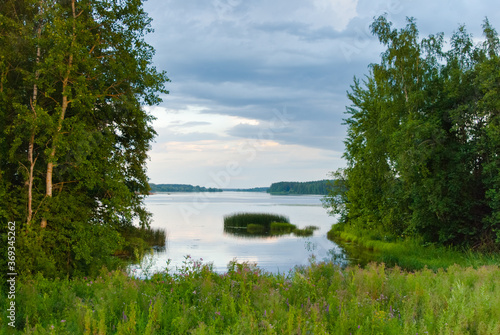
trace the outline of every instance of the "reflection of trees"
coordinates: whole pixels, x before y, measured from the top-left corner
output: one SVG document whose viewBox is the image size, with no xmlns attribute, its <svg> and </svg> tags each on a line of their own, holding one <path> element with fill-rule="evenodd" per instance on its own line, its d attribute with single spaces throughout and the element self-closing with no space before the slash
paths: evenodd
<svg viewBox="0 0 500 335">
<path fill-rule="evenodd" d="M 281 236 L 288 235 L 292 232 L 283 233 L 283 232 L 278 233 L 266 230 L 262 232 L 249 232 L 246 227 L 229 227 L 225 226 L 224 229 L 224 233 L 238 237 L 247 238 L 251 239 L 258 238 L 280 237 Z"/>
<path fill-rule="evenodd" d="M 334 256 L 335 260 L 333 261 L 340 264 L 349 265 L 359 265 L 362 267 L 366 266 L 369 263 L 377 260 L 379 255 L 378 251 L 371 250 L 360 245 L 356 243 L 350 242 L 345 241 L 338 238 L 329 238 L 328 239 L 338 245 L 338 247 L 342 249 L 341 253 Z"/>
</svg>

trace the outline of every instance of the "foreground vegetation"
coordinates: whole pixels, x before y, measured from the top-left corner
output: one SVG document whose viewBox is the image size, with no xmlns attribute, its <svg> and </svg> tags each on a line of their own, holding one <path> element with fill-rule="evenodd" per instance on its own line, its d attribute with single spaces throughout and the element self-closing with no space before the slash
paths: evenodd
<svg viewBox="0 0 500 335">
<path fill-rule="evenodd" d="M 287 275 L 274 275 L 263 272 L 253 265 L 230 262 L 227 273 L 221 274 L 213 272 L 210 266 L 187 257 L 183 266 L 175 273 L 156 274 L 149 280 L 139 280 L 118 271 L 112 272 L 103 271 L 97 278 L 76 278 L 72 280 L 50 280 L 39 277 L 22 282 L 19 286 L 16 301 L 18 308 L 16 318 L 17 334 L 32 334 L 427 334 L 500 334 L 500 270 L 498 266 L 482 266 L 476 269 L 455 265 L 436 272 L 428 269 L 407 273 L 396 267 L 388 269 L 383 265 L 371 264 L 364 269 L 356 267 L 340 268 L 334 264 L 312 263 L 309 267 L 299 268 Z M 2 290 L 0 306 L 2 311 L 0 323 L 6 325 L 6 300 Z M 2 327 L 1 332 L 5 334 L 8 328 Z"/>
</svg>

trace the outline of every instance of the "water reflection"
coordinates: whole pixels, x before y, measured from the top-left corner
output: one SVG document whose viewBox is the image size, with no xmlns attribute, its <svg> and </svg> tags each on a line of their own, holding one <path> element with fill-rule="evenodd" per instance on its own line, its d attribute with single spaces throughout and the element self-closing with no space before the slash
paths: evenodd
<svg viewBox="0 0 500 335">
<path fill-rule="evenodd" d="M 293 234 L 292 231 L 286 232 L 273 232 L 269 230 L 259 231 L 248 231 L 246 227 L 232 227 L 224 226 L 224 234 L 240 238 L 251 239 L 262 239 L 277 238 Z"/>
<path fill-rule="evenodd" d="M 150 196 L 146 199 L 146 207 L 152 214 L 152 227 L 167 229 L 168 245 L 165 251 L 155 252 L 154 259 L 150 261 L 152 270 L 162 271 L 169 263 L 172 270 L 181 266 L 185 256 L 189 255 L 195 259 L 203 258 L 203 263 L 212 263 L 215 271 L 224 273 L 227 269 L 227 264 L 234 259 L 238 261 L 256 263 L 263 270 L 275 273 L 282 273 L 292 270 L 295 266 L 308 265 L 311 259 L 321 260 L 342 259 L 342 249 L 333 242 L 327 239 L 326 235 L 336 219 L 327 215 L 326 211 L 321 205 L 321 196 L 272 196 L 266 193 L 224 192 L 205 196 L 185 193 L 157 194 Z M 226 214 L 236 212 L 269 212 L 283 214 L 289 217 L 291 222 L 299 227 L 315 226 L 319 227 L 309 237 L 299 237 L 289 233 L 281 235 L 276 235 L 266 232 L 251 234 L 245 229 L 224 228 L 223 219 Z"/>
<path fill-rule="evenodd" d="M 359 265 L 360 267 L 364 267 L 378 258 L 379 253 L 375 251 L 361 246 L 356 243 L 349 242 L 343 241 L 339 239 L 332 239 L 333 242 L 341 248 L 342 252 L 332 257 L 334 260 L 340 264 L 349 265 Z"/>
</svg>

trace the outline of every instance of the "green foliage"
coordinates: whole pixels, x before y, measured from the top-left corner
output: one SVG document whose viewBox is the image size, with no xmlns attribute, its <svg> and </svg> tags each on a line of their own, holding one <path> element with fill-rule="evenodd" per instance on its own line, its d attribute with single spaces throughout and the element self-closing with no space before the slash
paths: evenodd
<svg viewBox="0 0 500 335">
<path fill-rule="evenodd" d="M 439 34 L 420 39 L 414 18 L 409 19 L 405 29 L 392 29 L 391 23 L 382 15 L 372 23 L 372 31 L 386 47 L 379 64 L 371 64 L 369 75 L 362 81 L 355 79 L 348 96 L 353 104 L 346 109 L 349 117 L 345 120 L 348 128 L 344 157 L 347 161 L 347 168 L 338 171 L 333 175 L 346 189 L 332 189 L 324 201 L 332 214 L 340 214 L 342 222 L 358 229 L 372 229 L 395 235 L 405 234 L 422 237 L 427 242 L 470 246 L 486 249 L 498 249 L 500 244 L 499 197 L 499 109 L 498 90 L 500 61 L 498 35 L 486 19 L 483 26 L 485 41 L 476 46 L 464 27 L 460 27 L 451 38 L 449 51 L 443 51 L 443 35 Z"/>
<path fill-rule="evenodd" d="M 286 222 L 271 222 L 270 228 L 271 232 L 271 234 L 282 233 L 289 233 L 293 231 L 297 228 L 296 225 Z"/>
<path fill-rule="evenodd" d="M 266 232 L 266 228 L 264 225 L 260 224 L 254 224 L 252 223 L 247 225 L 246 229 L 249 234 L 259 234 L 264 233 Z"/>
<path fill-rule="evenodd" d="M 442 246 L 424 241 L 421 237 L 417 238 L 408 236 L 397 236 L 391 235 L 386 232 L 370 230 L 362 230 L 356 229 L 350 226 L 334 225 L 327 235 L 330 240 L 334 241 L 341 246 L 348 249 L 347 254 L 352 253 L 364 253 L 369 257 L 370 261 L 382 262 L 388 266 L 397 266 L 409 271 L 420 270 L 427 268 L 437 272 L 440 269 L 446 269 L 456 264 L 465 267 L 472 267 L 477 268 L 484 265 L 496 265 L 500 263 L 500 254 L 496 253 L 486 253 L 474 251 L 457 247 L 446 246 Z"/>
<path fill-rule="evenodd" d="M 111 254 L 123 244 L 121 232 L 135 220 L 143 227 L 149 225 L 149 216 L 143 205 L 143 195 L 149 191 L 145 166 L 149 145 L 155 133 L 151 125 L 152 118 L 140 105 L 159 103 L 158 93 L 168 93 L 163 86 L 168 79 L 164 72 L 158 72 L 152 65 L 153 48 L 144 41 L 145 34 L 151 32 L 150 21 L 143 9 L 141 1 L 75 0 L 62 1 L 8 0 L 0 3 L 0 231 L 4 234 L 7 220 L 17 222 L 17 272 L 34 275 L 39 271 L 50 277 L 94 273 L 104 265 L 111 267 L 117 265 Z"/>
<path fill-rule="evenodd" d="M 296 236 L 305 237 L 313 235 L 315 230 L 320 228 L 316 226 L 308 226 L 303 229 L 299 229 L 296 225 L 289 223 L 289 219 L 287 217 L 279 215 L 263 213 L 238 213 L 224 217 L 224 232 L 241 237 L 249 237 L 253 238 L 258 237 L 264 237 L 284 235 L 293 233 Z"/>
<path fill-rule="evenodd" d="M 133 279 L 122 272 L 108 272 L 104 270 L 96 277 L 52 280 L 39 276 L 34 280 L 21 282 L 18 288 L 17 303 L 16 334 L 221 334 L 395 334 L 465 334 L 497 334 L 500 330 L 500 269 L 496 266 L 483 266 L 476 269 L 454 266 L 436 272 L 426 269 L 409 273 L 397 267 L 389 269 L 382 265 L 371 264 L 365 268 L 353 267 L 342 269 L 333 264 L 315 263 L 286 275 L 273 275 L 262 271 L 253 264 L 230 262 L 227 273 L 221 274 L 213 272 L 211 266 L 186 256 L 185 264 L 175 273 L 158 273 L 148 280 Z M 0 291 L 1 321 L 5 320 L 6 300 Z"/>
<path fill-rule="evenodd" d="M 224 227 L 235 228 L 246 228 L 250 224 L 255 224 L 264 226 L 266 231 L 270 231 L 272 222 L 280 222 L 289 223 L 289 218 L 285 216 L 281 215 L 266 213 L 235 213 L 235 214 L 224 216 Z"/>
<path fill-rule="evenodd" d="M 313 194 L 324 195 L 328 194 L 329 188 L 331 181 L 327 180 L 320 180 L 322 181 L 300 182 L 283 182 L 273 183 L 267 191 L 268 193 L 276 195 L 301 194 Z"/>
<path fill-rule="evenodd" d="M 152 192 L 222 192 L 222 189 L 213 188 L 209 188 L 203 187 L 184 184 L 156 184 L 150 183 L 151 191 Z"/>
<path fill-rule="evenodd" d="M 312 229 L 305 228 L 303 229 L 297 229 L 293 230 L 293 233 L 295 236 L 304 237 L 312 236 L 314 232 L 314 230 Z"/>
</svg>

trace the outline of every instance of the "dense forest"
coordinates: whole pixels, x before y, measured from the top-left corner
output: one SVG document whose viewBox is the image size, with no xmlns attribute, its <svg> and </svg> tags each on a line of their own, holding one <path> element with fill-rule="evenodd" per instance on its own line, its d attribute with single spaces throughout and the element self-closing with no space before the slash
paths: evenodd
<svg viewBox="0 0 500 335">
<path fill-rule="evenodd" d="M 268 192 L 275 195 L 300 194 L 311 194 L 324 195 L 328 194 L 329 190 L 332 185 L 332 181 L 326 180 L 320 180 L 322 181 L 298 182 L 281 182 L 273 183 L 269 188 Z"/>
<path fill-rule="evenodd" d="M 151 192 L 207 192 L 222 192 L 222 189 L 213 188 L 209 188 L 197 186 L 186 184 L 156 184 L 150 183 Z"/>
<path fill-rule="evenodd" d="M 380 63 L 370 65 L 370 72 L 363 80 L 355 79 L 348 96 L 352 104 L 347 109 L 346 123 L 348 127 L 344 156 L 348 166 L 333 173 L 333 177 L 348 188 L 345 192 L 338 188 L 333 188 L 326 200 L 332 213 L 341 215 L 341 224 L 360 229 L 377 230 L 395 235 L 419 236 L 429 243 L 464 245 L 485 250 L 498 250 L 500 243 L 500 46 L 498 34 L 486 18 L 483 24 L 484 41 L 479 42 L 469 34 L 464 26 L 459 26 L 447 45 L 441 32 L 421 39 L 414 19 L 409 19 L 406 26 L 398 31 L 381 15 L 371 26 L 372 31 L 387 49 L 382 53 Z"/>
<path fill-rule="evenodd" d="M 223 189 L 223 191 L 227 191 L 244 192 L 268 192 L 269 188 L 270 187 L 255 187 L 253 188 L 228 188 Z"/>
<path fill-rule="evenodd" d="M 9 267 L 19 274 L 42 273 L 49 277 L 94 273 L 104 265 L 112 268 L 116 260 L 112 257 L 113 251 L 122 247 L 124 242 L 123 233 L 136 223 L 145 228 L 149 223 L 149 216 L 143 205 L 143 197 L 149 190 L 145 164 L 150 143 L 156 133 L 151 124 L 152 118 L 141 106 L 160 103 L 159 93 L 168 93 L 163 86 L 168 79 L 165 73 L 157 71 L 152 65 L 153 48 L 144 41 L 145 35 L 151 32 L 150 19 L 143 10 L 141 1 L 106 1 L 98 0 L 34 1 L 5 0 L 0 2 L 0 195 L 1 247 L 0 268 L 7 269 L 7 222 L 16 223 L 9 235 L 9 248 L 15 249 L 15 259 Z"/>
</svg>

